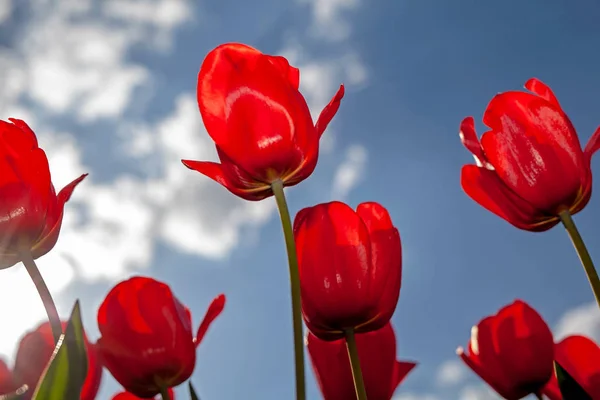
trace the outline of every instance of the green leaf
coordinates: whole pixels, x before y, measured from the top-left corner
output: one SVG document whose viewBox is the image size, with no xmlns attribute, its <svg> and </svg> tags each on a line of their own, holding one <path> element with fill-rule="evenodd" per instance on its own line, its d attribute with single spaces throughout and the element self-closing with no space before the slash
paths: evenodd
<svg viewBox="0 0 600 400">
<path fill-rule="evenodd" d="M 189 390 L 190 394 L 191 400 L 200 400 L 198 395 L 197 395 L 195 390 L 191 382 L 192 381 L 188 381 Z"/>
<path fill-rule="evenodd" d="M 79 301 L 76 301 L 64 333 L 59 340 L 54 350 L 53 354 L 35 391 L 32 400 L 55 400 L 78 399 L 87 374 L 87 358 L 83 327 L 81 319 Z"/>
<path fill-rule="evenodd" d="M 591 396 L 585 392 L 585 391 L 568 373 L 558 362 L 554 361 L 554 368 L 563 400 L 592 400 Z"/>
<path fill-rule="evenodd" d="M 29 390 L 28 386 L 25 384 L 20 387 L 14 392 L 6 394 L 0 395 L 0 400 L 20 400 L 25 399 L 25 393 Z"/>
</svg>

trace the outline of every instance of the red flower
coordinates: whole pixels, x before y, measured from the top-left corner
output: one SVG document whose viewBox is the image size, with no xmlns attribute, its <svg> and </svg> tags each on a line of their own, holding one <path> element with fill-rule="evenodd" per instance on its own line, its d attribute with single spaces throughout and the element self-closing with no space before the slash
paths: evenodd
<svg viewBox="0 0 600 400">
<path fill-rule="evenodd" d="M 472 116 L 463 120 L 460 129 L 461 140 L 466 148 L 473 154 L 477 165 L 467 165 L 462 168 L 461 181 L 463 189 L 473 200 L 518 228 L 530 231 L 546 231 L 559 222 L 558 213 L 567 209 L 573 215 L 585 207 L 591 197 L 592 177 L 590 163 L 593 153 L 600 148 L 600 127 L 594 134 L 583 151 L 574 128 L 549 87 L 535 78 L 529 80 L 524 86 L 534 94 L 522 92 L 507 92 L 496 95 L 491 101 L 484 114 L 483 122 L 491 129 L 482 136 L 481 142 L 477 139 Z"/>
<path fill-rule="evenodd" d="M 30 399 L 43 373 L 45 368 L 53 353 L 55 346 L 52 330 L 49 322 L 44 322 L 37 329 L 26 334 L 21 340 L 17 351 L 14 369 L 15 382 L 20 386 L 26 383 L 29 388 L 25 395 L 25 399 Z M 99 389 L 102 376 L 102 366 L 98 359 L 94 346 L 88 342 L 87 338 L 84 333 L 87 352 L 88 362 L 88 369 L 86 378 L 81 393 L 80 400 L 94 400 Z M 67 322 L 62 321 L 63 331 L 67 326 Z"/>
<path fill-rule="evenodd" d="M 2 201 L 0 205 L 0 269 L 8 268 L 21 260 L 20 253 L 30 252 L 34 259 L 42 256 L 50 251 L 57 242 L 62 220 L 64 204 L 68 201 L 76 185 L 84 179 L 87 174 L 81 176 L 69 184 L 56 195 L 51 179 L 48 161 L 44 152 L 38 145 L 37 139 L 34 133 L 24 121 L 10 118 L 11 123 L 0 120 L 0 197 Z"/>
<path fill-rule="evenodd" d="M 555 345 L 555 359 L 584 390 L 589 394 L 592 399 L 600 399 L 600 347 L 590 339 L 584 336 L 574 335 L 566 338 Z M 562 398 L 556 377 L 553 375 L 548 385 L 544 388 L 543 393 L 552 400 L 562 400 Z"/>
<path fill-rule="evenodd" d="M 219 295 L 212 302 L 195 336 L 192 331 L 192 323 L 190 311 L 174 296 L 168 285 L 150 278 L 142 277 L 135 277 L 117 284 L 107 295 L 98 312 L 98 323 L 101 336 L 97 343 L 98 350 L 106 367 L 120 384 L 129 392 L 144 399 L 160 394 L 160 386 L 175 387 L 188 379 L 194 370 L 196 358 L 195 351 L 211 323 L 223 310 L 225 303 L 225 295 Z"/>
<path fill-rule="evenodd" d="M 459 347 L 456 352 L 469 367 L 493 388 L 499 394 L 507 400 L 517 400 L 533 393 L 539 393 L 553 374 L 554 345 L 551 331 L 540 315 L 526 303 L 518 300 L 503 308 L 495 315 L 484 318 L 478 325 L 473 327 L 467 354 Z"/>
<path fill-rule="evenodd" d="M 18 387 L 14 380 L 13 373 L 7 365 L 4 360 L 0 359 L 0 395 L 7 394 L 15 391 Z"/>
<path fill-rule="evenodd" d="M 417 364 L 412 362 L 402 362 L 396 360 L 396 338 L 391 324 L 387 323 L 384 327 L 376 331 L 355 335 L 367 396 L 369 400 L 390 400 L 398 386 Z M 309 333 L 307 337 L 307 347 L 318 384 L 325 400 L 346 400 L 355 398 L 355 389 L 346 344 L 344 339 L 333 341 L 324 341 Z"/>
<path fill-rule="evenodd" d="M 320 137 L 337 111 L 344 93 L 343 85 L 321 113 L 315 125 L 312 120 L 307 104 L 299 90 L 299 70 L 291 66 L 284 57 L 266 55 L 251 47 L 236 43 L 229 43 L 218 46 L 207 55 L 199 71 L 197 94 L 199 107 L 206 130 L 215 143 L 221 163 L 183 160 L 184 165 L 205 175 L 221 184 L 234 194 L 247 200 L 260 200 L 272 195 L 271 183 L 280 179 L 287 186 L 294 186 L 311 175 L 317 163 Z"/>
<path fill-rule="evenodd" d="M 112 400 L 142 400 L 142 398 L 136 396 L 128 392 L 122 392 L 113 396 Z M 175 400 L 175 396 L 174 392 L 170 387 L 168 390 L 169 396 L 171 400 Z M 158 397 L 154 397 L 154 400 L 159 400 L 160 396 Z"/>
<path fill-rule="evenodd" d="M 306 324 L 313 334 L 324 340 L 332 340 L 344 337 L 344 330 L 353 329 L 358 333 L 376 330 L 384 326 L 390 319 L 395 310 L 401 285 L 401 246 L 399 232 L 393 225 L 387 210 L 376 202 L 361 203 L 355 211 L 345 204 L 338 201 L 303 209 L 297 215 L 294 222 L 294 234 L 297 247 L 301 287 L 302 309 Z"/>
</svg>

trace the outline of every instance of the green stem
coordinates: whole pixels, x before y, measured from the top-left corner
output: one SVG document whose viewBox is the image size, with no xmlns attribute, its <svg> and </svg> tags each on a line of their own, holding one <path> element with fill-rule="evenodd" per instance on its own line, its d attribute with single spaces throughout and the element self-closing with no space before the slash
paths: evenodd
<svg viewBox="0 0 600 400">
<path fill-rule="evenodd" d="M 22 262 L 30 276 L 39 294 L 46 311 L 52 330 L 54 341 L 57 342 L 62 334 L 62 325 L 56 306 L 49 290 L 30 252 L 26 252 L 19 254 Z"/>
<path fill-rule="evenodd" d="M 306 396 L 305 387 L 303 338 L 302 325 L 300 284 L 296 247 L 294 239 L 291 219 L 284 192 L 282 180 L 277 180 L 271 185 L 278 208 L 280 216 L 287 250 L 291 290 L 294 344 L 295 367 L 296 395 L 296 400 L 305 400 Z"/>
<path fill-rule="evenodd" d="M 598 305 L 600 308 L 600 280 L 590 255 L 578 230 L 569 211 L 566 210 L 559 213 L 560 218 L 569 235 L 582 264 Z"/>
<path fill-rule="evenodd" d="M 366 391 L 364 384 L 361 367 L 358 354 L 355 338 L 354 329 L 349 329 L 345 331 L 346 342 L 349 358 L 351 366 L 357 400 L 367 400 L 367 396 Z"/>
</svg>

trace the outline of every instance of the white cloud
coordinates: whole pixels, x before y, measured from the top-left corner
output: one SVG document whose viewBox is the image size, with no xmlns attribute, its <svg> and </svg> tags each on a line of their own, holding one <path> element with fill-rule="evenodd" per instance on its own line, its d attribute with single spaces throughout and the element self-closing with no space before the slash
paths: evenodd
<svg viewBox="0 0 600 400">
<path fill-rule="evenodd" d="M 468 375 L 467 370 L 462 362 L 458 360 L 449 360 L 445 362 L 438 368 L 436 380 L 438 385 L 443 386 L 449 386 L 456 385 L 461 383 L 465 380 Z"/>
<path fill-rule="evenodd" d="M 313 35 L 320 38 L 332 41 L 341 41 L 347 39 L 351 32 L 351 27 L 344 17 L 344 12 L 355 10 L 360 4 L 360 0 L 299 0 L 303 3 L 308 3 L 312 6 L 313 23 L 311 29 Z"/>
<path fill-rule="evenodd" d="M 425 394 L 407 393 L 404 393 L 394 396 L 392 400 L 440 400 L 442 399 L 437 396 L 432 394 Z"/>
<path fill-rule="evenodd" d="M 596 303 L 590 303 L 572 309 L 564 313 L 554 329 L 555 340 L 559 341 L 569 335 L 576 334 L 581 334 L 589 337 L 599 343 L 600 343 L 600 311 Z"/>
<path fill-rule="evenodd" d="M 11 15 L 13 6 L 12 1 L 13 0 L 3 0 L 0 4 L 0 24 L 8 19 Z"/>
<path fill-rule="evenodd" d="M 368 154 L 366 149 L 362 146 L 356 144 L 349 147 L 346 152 L 344 161 L 340 164 L 335 172 L 332 186 L 331 195 L 331 199 L 344 199 L 349 193 L 361 180 L 363 178 L 368 158 Z"/>
<path fill-rule="evenodd" d="M 502 397 L 501 397 L 489 387 L 484 385 L 474 385 L 472 386 L 468 386 L 464 388 L 460 391 L 459 398 L 458 400 L 502 400 Z"/>
</svg>

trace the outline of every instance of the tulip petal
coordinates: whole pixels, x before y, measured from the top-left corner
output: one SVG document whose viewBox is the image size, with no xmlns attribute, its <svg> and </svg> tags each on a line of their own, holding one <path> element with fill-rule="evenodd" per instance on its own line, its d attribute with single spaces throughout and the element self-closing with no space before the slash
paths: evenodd
<svg viewBox="0 0 600 400">
<path fill-rule="evenodd" d="M 315 127 L 318 137 L 321 137 L 328 125 L 331 121 L 337 112 L 339 108 L 342 99 L 345 93 L 345 89 L 342 83 L 334 96 L 321 112 L 316 122 Z"/>
<path fill-rule="evenodd" d="M 277 69 L 281 71 L 283 78 L 284 76 L 296 91 L 299 87 L 300 77 L 299 69 L 294 67 L 290 65 L 288 60 L 284 57 L 280 56 L 273 56 L 265 55 L 269 60 Z"/>
<path fill-rule="evenodd" d="M 506 187 L 504 184 L 493 171 L 473 165 L 466 165 L 462 167 L 461 176 L 461 185 L 466 194 L 483 207 L 520 229 L 538 232 L 545 231 L 556 225 L 559 221 L 558 217 L 541 213 Z"/>
<path fill-rule="evenodd" d="M 475 127 L 475 123 L 473 117 L 467 117 L 461 122 L 460 127 L 459 136 L 462 143 L 472 154 L 477 164 L 477 166 L 481 167 L 486 166 L 489 170 L 488 162 L 483 149 L 479 140 L 476 133 Z"/>
<path fill-rule="evenodd" d="M 198 172 L 210 178 L 224 187 L 232 193 L 246 200 L 253 201 L 261 200 L 272 194 L 270 187 L 270 185 L 264 184 L 262 186 L 247 188 L 241 184 L 237 185 L 234 181 L 229 178 L 224 165 L 217 163 L 205 161 L 183 160 L 181 161 L 187 168 Z M 237 172 L 238 177 L 244 176 L 243 175 L 242 171 L 234 165 L 233 165 L 228 169 Z M 257 186 L 253 182 L 248 185 Z M 241 178 L 237 180 L 241 182 Z"/>
<path fill-rule="evenodd" d="M 545 84 L 541 81 L 536 78 L 531 78 L 525 83 L 524 87 L 528 90 L 536 94 L 560 109 L 561 107 L 556 97 L 551 89 Z"/>
<path fill-rule="evenodd" d="M 600 149 L 600 128 L 599 126 L 589 140 L 585 147 L 584 152 L 589 161 L 597 150 Z"/>
<path fill-rule="evenodd" d="M 43 231 L 39 237 L 38 241 L 32 249 L 32 256 L 36 259 L 48 253 L 55 245 L 58 239 L 63 217 L 65 203 L 69 200 L 76 187 L 88 174 L 84 174 L 79 177 L 67 185 L 58 193 L 56 203 L 48 208 L 48 212 L 46 216 L 46 224 Z"/>
<path fill-rule="evenodd" d="M 14 381 L 13 373 L 12 372 L 4 360 L 0 359 L 0 394 L 4 394 L 9 393 L 15 391 L 18 387 Z"/>
<path fill-rule="evenodd" d="M 394 376 L 392 386 L 392 390 L 395 391 L 397 387 L 401 384 L 408 375 L 419 363 L 413 362 L 401 361 L 397 360 L 395 364 L 394 369 Z"/>
<path fill-rule="evenodd" d="M 600 358 L 600 347 L 593 341 L 585 336 L 577 335 L 571 335 L 555 345 L 555 359 L 579 384 L 590 396 L 593 399 L 600 398 L 600 365 L 597 363 Z M 558 389 L 558 383 L 553 376 L 556 387 Z M 551 392 L 552 388 L 546 388 Z"/>
<path fill-rule="evenodd" d="M 481 142 L 489 161 L 494 167 L 499 178 L 519 196 L 536 208 L 551 214 L 557 214 L 559 209 L 570 206 L 575 202 L 582 184 L 582 175 L 587 168 L 576 131 L 563 111 L 552 103 L 538 96 L 523 92 L 507 92 L 494 96 L 484 114 L 484 122 L 492 129 L 482 137 Z"/>
<path fill-rule="evenodd" d="M 226 298 L 224 294 L 220 294 L 214 299 L 209 306 L 205 315 L 197 331 L 194 341 L 196 348 L 198 347 L 206 333 L 208 329 L 213 322 L 222 312 L 225 306 Z"/>
<path fill-rule="evenodd" d="M 229 77 L 242 69 L 245 63 L 252 62 L 262 55 L 259 51 L 249 46 L 238 43 L 227 43 L 217 47 L 207 55 L 200 69 L 198 76 L 197 99 L 204 124 L 209 135 L 218 144 L 226 140 L 226 98 L 229 94 Z"/>
</svg>

